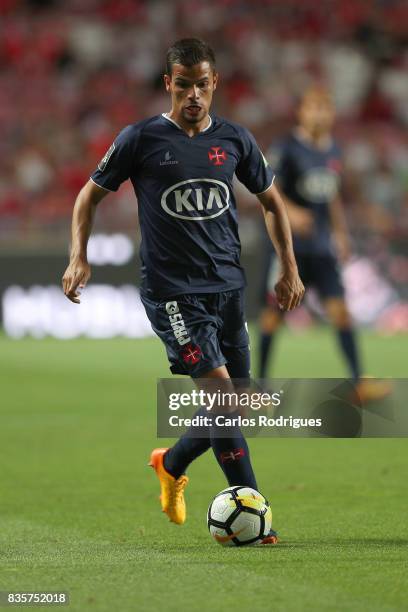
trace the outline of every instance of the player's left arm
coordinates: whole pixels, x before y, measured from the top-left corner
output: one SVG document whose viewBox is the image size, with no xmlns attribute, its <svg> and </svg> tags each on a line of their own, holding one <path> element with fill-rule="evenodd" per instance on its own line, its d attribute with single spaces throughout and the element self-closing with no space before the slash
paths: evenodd
<svg viewBox="0 0 408 612">
<path fill-rule="evenodd" d="M 329 207 L 332 231 L 337 253 L 341 261 L 345 262 L 350 258 L 351 252 L 351 243 L 343 205 L 340 196 L 338 195 L 330 202 Z"/>
<path fill-rule="evenodd" d="M 281 275 L 275 287 L 276 296 L 280 307 L 284 310 L 291 310 L 297 307 L 300 303 L 305 291 L 303 284 L 299 276 L 295 257 L 293 249 L 292 237 L 289 220 L 285 204 L 276 187 L 273 183 L 265 192 L 257 195 L 258 200 L 262 204 L 265 220 L 267 230 L 281 263 Z"/>
</svg>

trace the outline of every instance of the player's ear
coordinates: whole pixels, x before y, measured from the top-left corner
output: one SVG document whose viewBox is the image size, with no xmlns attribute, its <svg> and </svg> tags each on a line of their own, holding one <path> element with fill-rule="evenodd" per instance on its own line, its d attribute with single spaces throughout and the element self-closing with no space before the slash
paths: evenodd
<svg viewBox="0 0 408 612">
<path fill-rule="evenodd" d="M 164 77 L 163 77 L 166 90 L 168 93 L 170 90 L 171 78 L 172 77 L 164 73 Z"/>
<path fill-rule="evenodd" d="M 215 92 L 218 82 L 218 73 L 214 71 L 213 78 L 213 89 Z"/>
</svg>

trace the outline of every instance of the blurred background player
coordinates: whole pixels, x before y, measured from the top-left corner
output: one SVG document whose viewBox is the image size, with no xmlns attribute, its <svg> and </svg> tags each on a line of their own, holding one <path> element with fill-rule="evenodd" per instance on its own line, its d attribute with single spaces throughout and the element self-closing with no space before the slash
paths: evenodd
<svg viewBox="0 0 408 612">
<path fill-rule="evenodd" d="M 340 196 L 342 164 L 341 153 L 332 135 L 335 112 L 333 101 L 328 90 L 324 86 L 314 85 L 307 89 L 301 98 L 297 111 L 297 125 L 289 135 L 270 150 L 269 158 L 276 171 L 279 185 L 284 196 L 293 233 L 294 247 L 300 275 L 306 287 L 316 290 L 328 319 L 335 329 L 340 349 L 347 363 L 351 378 L 357 383 L 357 389 L 361 400 L 378 399 L 388 393 L 389 387 L 384 383 L 363 379 L 358 348 L 350 314 L 346 304 L 341 273 L 341 264 L 350 258 L 350 240 Z M 260 316 L 259 376 L 264 379 L 268 373 L 268 362 L 275 334 L 282 322 L 282 313 L 278 306 L 273 290 L 273 285 L 279 275 L 279 263 L 274 254 L 272 245 L 265 240 L 265 266 L 263 282 L 263 296 L 266 304 Z"/>
</svg>

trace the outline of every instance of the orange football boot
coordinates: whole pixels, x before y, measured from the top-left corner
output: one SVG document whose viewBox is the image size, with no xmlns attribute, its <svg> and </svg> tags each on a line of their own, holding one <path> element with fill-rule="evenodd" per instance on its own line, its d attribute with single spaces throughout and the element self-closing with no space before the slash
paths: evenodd
<svg viewBox="0 0 408 612">
<path fill-rule="evenodd" d="M 155 471 L 160 483 L 161 492 L 160 497 L 162 511 L 166 513 L 171 521 L 177 524 L 183 524 L 186 519 L 186 509 L 184 497 L 184 490 L 188 482 L 188 477 L 183 475 L 176 479 L 165 469 L 163 462 L 164 455 L 168 449 L 166 448 L 157 448 L 152 451 L 149 464 Z"/>
<path fill-rule="evenodd" d="M 355 386 L 355 400 L 360 400 L 362 405 L 384 399 L 391 394 L 393 387 L 389 380 L 378 380 L 367 376 L 368 377 L 361 377 Z"/>
<path fill-rule="evenodd" d="M 261 542 L 261 544 L 277 544 L 278 542 L 278 536 L 277 532 L 271 529 L 269 533 Z"/>
</svg>

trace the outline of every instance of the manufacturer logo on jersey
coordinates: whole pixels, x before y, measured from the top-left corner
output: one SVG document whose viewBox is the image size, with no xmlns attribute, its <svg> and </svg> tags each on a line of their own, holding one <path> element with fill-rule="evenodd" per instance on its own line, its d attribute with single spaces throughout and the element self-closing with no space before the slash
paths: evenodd
<svg viewBox="0 0 408 612">
<path fill-rule="evenodd" d="M 188 334 L 182 315 L 179 310 L 179 307 L 177 301 L 170 301 L 165 304 L 165 308 L 167 313 L 169 317 L 170 324 L 173 330 L 174 335 L 180 345 L 183 346 L 192 341 Z"/>
<path fill-rule="evenodd" d="M 208 152 L 208 156 L 209 160 L 213 165 L 218 166 L 223 165 L 227 158 L 227 154 L 223 148 L 219 147 L 211 147 L 209 151 Z"/>
<path fill-rule="evenodd" d="M 209 220 L 218 216 L 225 212 L 229 207 L 229 190 L 227 185 L 221 181 L 207 178 L 196 178 L 177 183 L 168 188 L 163 194 L 161 200 L 161 205 L 164 211 L 170 215 L 177 218 L 186 220 L 201 221 Z"/>
<path fill-rule="evenodd" d="M 115 149 L 115 143 L 112 143 L 112 144 L 108 150 L 105 155 L 101 160 L 98 165 L 98 169 L 102 172 L 104 171 L 109 161 L 109 160 L 113 153 Z"/>
<path fill-rule="evenodd" d="M 305 172 L 298 180 L 296 184 L 297 189 L 300 195 L 306 199 L 318 203 L 325 203 L 330 201 L 338 194 L 339 178 L 337 174 L 328 168 L 324 167 L 315 167 Z"/>
<path fill-rule="evenodd" d="M 174 165 L 179 163 L 178 160 L 175 160 L 172 155 L 170 151 L 166 151 L 166 152 L 162 161 L 160 161 L 160 166 L 170 165 Z"/>
</svg>

